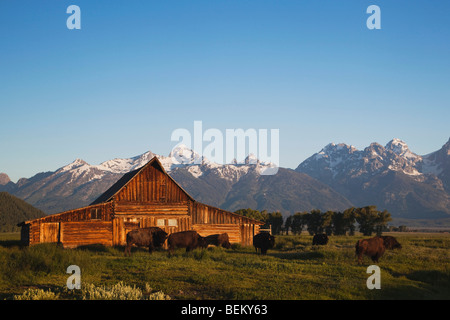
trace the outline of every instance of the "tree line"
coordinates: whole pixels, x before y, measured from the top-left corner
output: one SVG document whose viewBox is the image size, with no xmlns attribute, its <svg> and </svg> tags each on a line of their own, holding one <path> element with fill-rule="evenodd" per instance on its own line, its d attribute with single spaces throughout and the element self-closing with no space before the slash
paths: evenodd
<svg viewBox="0 0 450 320">
<path fill-rule="evenodd" d="M 280 212 L 268 212 L 265 210 L 261 211 L 250 209 L 240 209 L 234 213 L 265 222 L 265 225 L 261 228 L 269 228 L 271 225 L 272 233 L 276 235 L 290 232 L 295 235 L 300 234 L 303 230 L 307 230 L 310 235 L 325 233 L 328 235 L 353 235 L 358 227 L 359 231 L 368 237 L 374 233 L 380 235 L 387 227 L 387 223 L 392 220 L 391 215 L 387 210 L 379 211 L 375 205 L 358 208 L 354 207 L 338 212 L 329 210 L 324 212 L 315 208 L 309 212 L 298 212 L 284 219 Z"/>
</svg>

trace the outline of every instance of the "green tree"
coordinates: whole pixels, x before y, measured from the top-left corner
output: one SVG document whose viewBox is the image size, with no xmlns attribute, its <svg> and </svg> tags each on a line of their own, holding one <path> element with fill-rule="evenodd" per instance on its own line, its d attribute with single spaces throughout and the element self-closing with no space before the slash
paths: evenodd
<svg viewBox="0 0 450 320">
<path fill-rule="evenodd" d="M 381 212 L 378 212 L 378 216 L 375 223 L 375 230 L 378 236 L 379 235 L 380 236 L 382 234 L 383 230 L 387 228 L 387 223 L 392 220 L 391 215 L 387 210 L 385 210 Z"/>
<path fill-rule="evenodd" d="M 376 206 L 372 205 L 361 208 L 356 209 L 356 220 L 359 225 L 359 229 L 364 235 L 369 236 L 374 232 L 381 236 L 382 230 L 386 227 L 388 222 L 392 220 L 390 213 L 385 210 L 381 212 L 377 210 Z"/>
<path fill-rule="evenodd" d="M 353 207 L 348 209 L 347 209 L 342 212 L 336 212 L 333 214 L 332 221 L 333 234 L 338 235 L 346 235 L 347 232 L 351 233 L 349 234 L 354 234 L 354 229 L 355 229 L 354 225 L 355 221 L 355 213 L 356 209 Z"/>
<path fill-rule="evenodd" d="M 268 220 L 268 215 L 266 211 L 265 210 L 261 212 L 257 210 L 254 210 L 250 208 L 246 208 L 248 209 L 240 209 L 234 212 L 237 214 L 241 215 L 257 220 L 264 222 L 267 222 Z"/>
<path fill-rule="evenodd" d="M 307 212 L 296 212 L 292 217 L 291 229 L 294 234 L 296 235 L 301 233 L 303 229 L 304 225 L 306 225 L 307 221 L 307 218 L 306 218 L 308 214 Z"/>
<path fill-rule="evenodd" d="M 324 213 L 323 212 L 321 216 L 321 220 L 320 233 L 321 233 L 325 232 L 327 235 L 331 235 L 332 233 L 332 219 L 334 215 L 334 212 L 332 211 L 328 211 Z"/>
<path fill-rule="evenodd" d="M 280 234 L 282 229 L 283 221 L 283 217 L 281 213 L 277 211 L 278 212 L 273 212 L 268 214 L 268 220 L 267 222 L 271 225 L 272 229 L 272 233 L 276 235 Z"/>
<path fill-rule="evenodd" d="M 284 230 L 286 233 L 287 236 L 289 233 L 289 229 L 291 228 L 293 217 L 292 215 L 291 215 L 287 217 L 284 223 Z"/>
<path fill-rule="evenodd" d="M 307 221 L 307 231 L 308 231 L 310 235 L 312 235 L 323 232 L 322 219 L 322 214 L 320 210 L 316 209 L 314 209 L 308 214 L 306 219 Z"/>
</svg>

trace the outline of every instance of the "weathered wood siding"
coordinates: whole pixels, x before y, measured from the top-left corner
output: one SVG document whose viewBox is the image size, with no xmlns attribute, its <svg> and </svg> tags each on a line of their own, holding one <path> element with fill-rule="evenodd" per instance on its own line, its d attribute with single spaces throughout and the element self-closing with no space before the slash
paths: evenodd
<svg viewBox="0 0 450 320">
<path fill-rule="evenodd" d="M 155 227 L 159 227 L 169 234 L 182 231 L 191 230 L 190 216 L 186 215 L 166 214 L 140 215 L 128 214 L 130 215 L 117 215 L 113 221 L 113 245 L 126 245 L 126 234 L 130 231 L 138 228 Z"/>
<path fill-rule="evenodd" d="M 182 203 L 171 203 L 167 204 L 163 203 L 152 203 L 120 202 L 116 203 L 114 207 L 115 216 L 120 215 L 131 215 L 129 214 L 138 215 L 156 215 L 154 214 L 162 215 L 187 215 L 189 210 L 189 206 L 187 201 Z"/>
<path fill-rule="evenodd" d="M 64 230 L 61 225 L 66 222 L 89 222 L 84 225 L 86 229 L 84 231 L 80 229 L 79 238 L 81 244 L 83 242 L 83 238 L 89 233 L 95 237 L 96 230 L 94 229 L 95 224 L 92 224 L 92 228 L 90 223 L 101 221 L 107 222 L 111 225 L 112 207 L 110 203 L 106 203 L 82 208 L 44 217 L 32 221 L 26 226 L 29 230 L 28 244 L 30 245 L 49 242 L 64 243 L 62 239 L 64 239 Z M 109 240 L 112 241 L 112 235 L 111 233 Z M 22 241 L 26 241 L 25 236 Z M 72 237 L 70 241 L 75 241 Z"/>
<path fill-rule="evenodd" d="M 234 224 L 195 224 L 192 228 L 200 234 L 200 235 L 205 237 L 209 235 L 226 233 L 228 234 L 230 243 L 241 243 L 241 226 Z"/>
<path fill-rule="evenodd" d="M 112 232 L 112 221 L 87 221 L 85 222 L 62 222 L 61 225 L 61 241 L 60 241 L 63 245 L 63 247 L 74 247 L 86 245 L 101 244 L 99 245 L 111 246 L 113 233 Z"/>
<path fill-rule="evenodd" d="M 259 224 L 249 218 L 239 215 L 217 208 L 200 203 L 194 202 L 191 209 L 191 216 L 193 228 L 203 236 L 220 233 L 228 233 L 231 242 L 240 243 L 243 245 L 252 245 L 253 237 L 255 235 L 259 232 Z"/>
<path fill-rule="evenodd" d="M 156 165 L 150 165 L 146 167 L 128 183 L 116 194 L 115 199 L 117 203 L 129 202 L 140 203 L 156 203 L 185 202 L 189 200 L 188 195 L 170 178 Z"/>
</svg>

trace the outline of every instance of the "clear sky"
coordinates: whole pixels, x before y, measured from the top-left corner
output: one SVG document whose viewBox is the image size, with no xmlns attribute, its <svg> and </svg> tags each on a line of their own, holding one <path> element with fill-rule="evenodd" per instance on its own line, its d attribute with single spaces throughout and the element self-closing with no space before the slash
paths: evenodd
<svg viewBox="0 0 450 320">
<path fill-rule="evenodd" d="M 360 149 L 375 141 L 383 145 L 395 137 L 404 140 L 414 153 L 425 154 L 439 149 L 450 137 L 450 1 L 312 0 L 171 0 L 165 1 L 85 0 L 0 0 L 0 171 L 8 174 L 13 181 L 44 171 L 54 171 L 79 157 L 94 165 L 110 159 L 133 157 L 149 150 L 166 156 L 175 144 L 170 135 L 177 127 L 192 130 L 195 119 L 202 121 L 204 129 L 280 129 L 280 166 L 292 168 L 330 142 L 351 144 Z M 377 4 L 381 10 L 381 30 L 369 30 L 366 25 L 368 5 Z M 81 30 L 69 30 L 66 25 L 68 5 L 79 5 L 81 12 Z"/>
</svg>

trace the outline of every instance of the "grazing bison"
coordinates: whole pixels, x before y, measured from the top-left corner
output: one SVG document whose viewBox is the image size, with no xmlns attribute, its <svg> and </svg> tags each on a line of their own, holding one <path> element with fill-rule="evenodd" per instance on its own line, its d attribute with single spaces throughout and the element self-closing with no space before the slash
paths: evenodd
<svg viewBox="0 0 450 320">
<path fill-rule="evenodd" d="M 175 248 L 186 248 L 186 253 L 199 247 L 202 248 L 206 248 L 207 246 L 206 239 L 198 234 L 196 231 L 183 231 L 170 234 L 168 238 L 169 253 L 173 253 Z"/>
<path fill-rule="evenodd" d="M 155 247 L 161 247 L 164 243 L 167 237 L 167 233 L 159 227 L 149 227 L 147 228 L 141 228 L 133 230 L 127 233 L 126 238 L 127 244 L 125 250 L 125 255 L 131 255 L 131 247 L 133 244 L 139 246 L 148 246 L 150 255 Z"/>
<path fill-rule="evenodd" d="M 212 245 L 217 246 L 221 246 L 227 249 L 231 248 L 231 245 L 229 241 L 229 237 L 227 233 L 224 233 L 220 234 L 215 234 L 205 237 L 207 245 L 211 244 Z"/>
<path fill-rule="evenodd" d="M 326 245 L 328 243 L 329 239 L 327 235 L 325 234 L 315 234 L 313 238 L 312 243 L 314 245 Z"/>
<path fill-rule="evenodd" d="M 259 233 L 253 237 L 253 245 L 257 253 L 259 248 L 261 253 L 261 254 L 265 255 L 267 252 L 267 250 L 273 248 L 275 244 L 275 237 L 271 235 L 268 233 Z"/>
<path fill-rule="evenodd" d="M 383 255 L 386 249 L 383 239 L 380 237 L 375 237 L 368 239 L 363 239 L 356 242 L 355 248 L 355 252 L 358 258 L 358 264 L 362 264 L 363 255 L 369 256 L 373 262 L 378 262 L 379 258 Z"/>
<path fill-rule="evenodd" d="M 356 243 L 355 248 L 355 252 L 358 257 L 358 263 L 361 264 L 363 255 L 369 256 L 373 262 L 377 262 L 383 255 L 386 249 L 392 249 L 401 248 L 401 246 L 395 238 L 391 236 L 377 236 L 373 238 L 360 240 Z"/>
<path fill-rule="evenodd" d="M 402 247 L 400 243 L 399 243 L 395 237 L 391 236 L 381 236 L 381 239 L 382 237 L 386 249 L 401 249 Z"/>
</svg>

